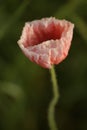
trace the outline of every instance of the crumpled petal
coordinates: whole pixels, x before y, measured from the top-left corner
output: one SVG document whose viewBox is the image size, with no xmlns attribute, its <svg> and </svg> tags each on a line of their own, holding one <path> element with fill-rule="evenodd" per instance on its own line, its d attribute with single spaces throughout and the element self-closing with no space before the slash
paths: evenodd
<svg viewBox="0 0 87 130">
<path fill-rule="evenodd" d="M 27 22 L 24 27 L 22 33 L 22 35 L 18 43 L 20 47 L 24 53 L 31 61 L 36 63 L 45 68 L 49 68 L 50 69 L 54 64 L 58 64 L 65 59 L 68 54 L 69 49 L 71 44 L 71 41 L 73 36 L 73 32 L 74 24 L 65 20 L 59 20 L 52 17 L 50 18 L 44 18 L 40 20 L 36 20 L 31 22 Z"/>
</svg>

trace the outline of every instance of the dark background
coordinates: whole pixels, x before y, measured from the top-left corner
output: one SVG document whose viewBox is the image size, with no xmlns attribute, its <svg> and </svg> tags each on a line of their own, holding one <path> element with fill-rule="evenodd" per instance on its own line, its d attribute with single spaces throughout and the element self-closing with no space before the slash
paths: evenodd
<svg viewBox="0 0 87 130">
<path fill-rule="evenodd" d="M 48 105 L 52 97 L 52 88 L 50 76 L 48 69 L 41 68 L 41 67 L 29 61 L 23 54 L 17 44 L 23 27 L 25 22 L 45 17 L 55 16 L 56 18 L 63 19 L 67 19 L 75 24 L 74 35 L 71 48 L 68 57 L 60 64 L 55 66 L 57 77 L 59 83 L 60 97 L 59 103 L 56 106 L 55 113 L 56 121 L 60 130 L 87 130 L 87 0 L 0 0 L 0 130 L 49 130 L 47 119 L 47 115 Z"/>
</svg>

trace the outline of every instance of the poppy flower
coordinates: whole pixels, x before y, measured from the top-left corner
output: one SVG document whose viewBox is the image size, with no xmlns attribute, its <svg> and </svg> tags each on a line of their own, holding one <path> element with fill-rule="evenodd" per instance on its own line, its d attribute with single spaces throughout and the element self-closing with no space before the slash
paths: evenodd
<svg viewBox="0 0 87 130">
<path fill-rule="evenodd" d="M 66 20 L 60 20 L 53 17 L 49 17 L 51 18 L 44 18 L 40 20 L 33 20 L 35 21 L 25 23 L 25 25 L 22 32 L 22 36 L 21 36 L 19 41 L 18 42 L 19 45 L 24 54 L 33 62 L 34 62 L 45 68 L 46 68 L 50 69 L 52 65 L 57 64 L 58 64 L 65 59 L 68 54 L 69 49 L 71 44 L 71 41 L 73 36 L 73 32 L 74 24 Z"/>
</svg>

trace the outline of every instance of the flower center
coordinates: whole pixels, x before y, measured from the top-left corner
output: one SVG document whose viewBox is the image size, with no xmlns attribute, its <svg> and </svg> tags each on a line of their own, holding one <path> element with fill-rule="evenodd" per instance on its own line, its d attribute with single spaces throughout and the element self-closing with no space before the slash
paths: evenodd
<svg viewBox="0 0 87 130">
<path fill-rule="evenodd" d="M 56 24 L 53 22 L 49 23 L 47 26 L 43 23 L 39 22 L 41 23 L 37 23 L 33 24 L 33 33 L 32 33 L 30 28 L 29 30 L 29 35 L 27 35 L 27 41 L 25 47 L 26 45 L 26 47 L 35 45 L 40 44 L 43 42 L 50 40 L 53 40 L 60 39 L 63 31 L 64 29 L 65 28 L 59 25 L 61 24 L 57 23 Z"/>
</svg>

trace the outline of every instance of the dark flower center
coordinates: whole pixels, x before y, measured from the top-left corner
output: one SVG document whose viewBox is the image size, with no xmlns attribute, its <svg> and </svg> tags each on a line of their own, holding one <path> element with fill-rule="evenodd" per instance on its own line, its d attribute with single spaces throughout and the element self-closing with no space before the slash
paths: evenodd
<svg viewBox="0 0 87 130">
<path fill-rule="evenodd" d="M 28 43 L 24 46 L 31 46 L 36 45 L 49 40 L 53 40 L 60 39 L 63 31 L 64 29 L 64 27 L 60 26 L 60 24 L 59 23 L 55 24 L 56 23 L 52 22 L 46 26 L 40 22 L 39 23 L 33 24 L 33 31 L 35 33 L 31 35 L 31 33 L 29 30 L 29 35 L 27 35 L 27 42 L 25 43 Z"/>
</svg>

